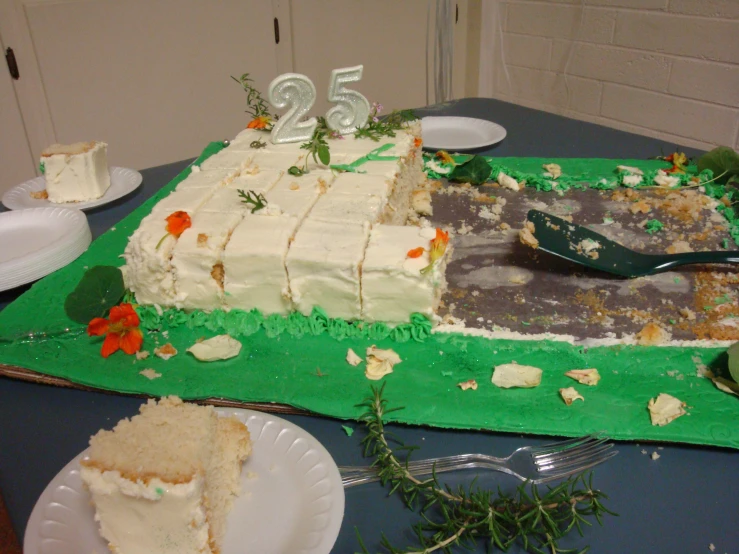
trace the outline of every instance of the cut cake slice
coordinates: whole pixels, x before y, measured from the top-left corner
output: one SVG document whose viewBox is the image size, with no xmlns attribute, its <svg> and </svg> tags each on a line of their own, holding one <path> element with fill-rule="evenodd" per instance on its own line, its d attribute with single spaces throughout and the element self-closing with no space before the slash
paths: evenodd
<svg viewBox="0 0 739 554">
<path fill-rule="evenodd" d="M 68 145 L 56 144 L 50 146 L 42 151 L 41 156 L 49 201 L 55 203 L 75 202 L 92 200 L 102 197 L 110 186 L 110 177 L 107 159 L 107 143 L 91 140 L 90 142 L 80 142 Z"/>
<path fill-rule="evenodd" d="M 215 554 L 219 552 L 226 530 L 226 520 L 234 499 L 240 492 L 241 465 L 251 452 L 250 436 L 246 425 L 234 417 L 219 417 L 212 407 L 185 403 L 176 397 L 166 397 L 157 402 L 152 399 L 142 406 L 139 415 L 120 421 L 112 431 L 102 430 L 92 437 L 88 454 L 81 462 L 81 478 L 91 495 L 101 534 L 115 554 Z"/>
</svg>

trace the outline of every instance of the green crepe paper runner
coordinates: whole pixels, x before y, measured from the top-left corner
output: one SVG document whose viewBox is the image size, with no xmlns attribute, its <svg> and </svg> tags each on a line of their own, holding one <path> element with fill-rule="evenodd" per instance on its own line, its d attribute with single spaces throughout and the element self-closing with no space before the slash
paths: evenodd
<svg viewBox="0 0 739 554">
<path fill-rule="evenodd" d="M 382 324 L 372 324 L 357 337 L 354 326 L 334 322 L 324 315 L 276 317 L 250 312 L 204 314 L 167 310 L 161 315 L 143 307 L 144 348 L 152 353 L 156 346 L 171 342 L 180 353 L 168 361 L 153 356 L 141 361 L 119 352 L 104 360 L 100 355 L 102 337 L 87 337 L 79 326 L 67 319 L 63 310 L 64 297 L 76 286 L 87 266 L 123 264 L 120 257 L 129 237 L 153 205 L 190 173 L 188 168 L 151 199 L 95 241 L 84 255 L 68 266 L 39 281 L 0 314 L 0 363 L 14 365 L 100 389 L 159 396 L 175 394 L 185 399 L 216 397 L 253 402 L 280 402 L 336 418 L 355 419 L 361 414 L 357 406 L 369 393 L 369 382 L 364 375 L 364 363 L 354 368 L 345 361 L 348 347 L 363 356 L 367 347 L 393 348 L 403 360 L 384 379 L 389 405 L 405 407 L 389 416 L 394 421 L 440 427 L 576 436 L 602 430 L 615 439 L 671 441 L 739 448 L 739 404 L 736 397 L 718 391 L 709 380 L 696 376 L 696 364 L 704 364 L 718 372 L 725 364 L 725 349 L 623 346 L 585 348 L 562 342 L 495 340 L 458 334 L 438 334 L 401 342 L 412 326 L 400 326 L 397 332 Z M 500 389 L 491 384 L 493 366 L 514 361 L 543 368 L 542 384 L 534 389 Z M 233 359 L 206 363 L 198 361 L 185 350 L 198 340 L 231 331 L 243 345 L 240 355 Z M 663 427 L 651 426 L 646 403 L 661 393 L 668 393 L 687 403 L 688 414 Z M 565 370 L 597 367 L 603 377 L 596 387 L 584 386 L 564 376 Z M 57 332 L 69 326 L 74 332 L 31 344 L 6 340 L 35 331 Z M 567 407 L 557 393 L 561 387 L 574 386 L 585 399 Z M 558 160 L 506 159 L 505 165 L 527 168 Z M 476 378 L 479 390 L 462 391 L 456 383 Z M 206 147 L 198 162 L 223 148 L 219 142 Z M 151 381 L 138 372 L 150 368 L 163 375 Z M 634 162 L 595 161 L 595 169 Z M 567 160 L 587 171 L 588 160 Z M 333 338 L 345 332 L 344 340 Z"/>
</svg>

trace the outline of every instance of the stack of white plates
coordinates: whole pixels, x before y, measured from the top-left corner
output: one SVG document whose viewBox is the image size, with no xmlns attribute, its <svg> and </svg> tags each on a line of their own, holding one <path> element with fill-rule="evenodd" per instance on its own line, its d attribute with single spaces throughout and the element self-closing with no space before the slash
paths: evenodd
<svg viewBox="0 0 739 554">
<path fill-rule="evenodd" d="M 81 255 L 90 245 L 92 238 L 90 229 L 85 215 L 82 211 L 73 209 L 45 207 L 20 210 L 10 212 L 0 213 L 0 291 L 10 289 L 36 280 L 67 265 Z"/>
</svg>

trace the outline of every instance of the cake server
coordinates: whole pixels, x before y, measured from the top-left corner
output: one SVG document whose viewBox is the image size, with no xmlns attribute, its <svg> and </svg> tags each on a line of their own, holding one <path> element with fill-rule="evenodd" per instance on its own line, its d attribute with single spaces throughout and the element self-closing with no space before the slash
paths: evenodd
<svg viewBox="0 0 739 554">
<path fill-rule="evenodd" d="M 534 226 L 533 234 L 538 241 L 538 249 L 582 265 L 625 277 L 638 277 L 662 272 L 681 265 L 715 263 L 739 263 L 739 251 L 726 251 L 694 252 L 674 254 L 646 254 L 632 250 L 592 230 L 538 210 L 529 210 L 527 218 Z"/>
</svg>

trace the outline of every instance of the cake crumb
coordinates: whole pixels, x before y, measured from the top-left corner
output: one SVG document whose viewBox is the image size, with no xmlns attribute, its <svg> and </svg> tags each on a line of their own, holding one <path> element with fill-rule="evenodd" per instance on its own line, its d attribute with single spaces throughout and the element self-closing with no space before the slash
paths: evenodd
<svg viewBox="0 0 739 554">
<path fill-rule="evenodd" d="M 509 224 L 504 222 L 502 222 L 499 224 L 499 228 L 504 231 L 507 230 L 508 230 L 511 228 Z"/>
<path fill-rule="evenodd" d="M 709 546 L 709 550 L 712 552 L 714 552 L 716 548 L 714 544 L 712 543 L 710 543 Z"/>
<path fill-rule="evenodd" d="M 420 189 L 422 190 L 415 190 L 412 195 L 412 206 L 415 212 L 421 215 L 428 216 L 432 216 L 433 214 L 431 195 L 429 191 Z"/>
<path fill-rule="evenodd" d="M 565 372 L 565 376 L 569 377 L 584 385 L 593 386 L 597 385 L 601 377 L 597 369 L 592 368 L 586 369 L 572 370 Z"/>
<path fill-rule="evenodd" d="M 225 272 L 224 267 L 222 263 L 216 263 L 212 268 L 211 272 L 211 276 L 217 283 L 222 290 L 224 288 L 224 284 Z"/>
<path fill-rule="evenodd" d="M 648 453 L 649 452 L 645 449 L 642 449 L 641 452 L 643 455 L 647 455 Z"/>
<path fill-rule="evenodd" d="M 514 178 L 509 176 L 502 172 L 499 172 L 496 179 L 499 185 L 514 191 L 518 191 L 523 188 L 522 183 L 520 183 Z"/>
<path fill-rule="evenodd" d="M 671 333 L 656 323 L 650 322 L 645 325 L 640 332 L 636 333 L 637 343 L 641 345 L 650 346 L 662 344 L 669 341 L 671 338 Z"/>
<path fill-rule="evenodd" d="M 403 362 L 397 353 L 390 349 L 379 349 L 374 345 L 366 349 L 366 363 L 365 376 L 371 380 L 380 380 L 386 375 L 393 372 L 394 365 Z"/>
<path fill-rule="evenodd" d="M 207 246 L 208 238 L 209 238 L 207 234 L 205 233 L 199 233 L 197 237 L 197 247 L 203 247 Z"/>
<path fill-rule="evenodd" d="M 529 221 L 526 221 L 523 228 L 519 232 L 519 239 L 521 243 L 534 249 L 538 248 L 539 242 L 534 235 L 535 227 L 533 223 Z"/>
<path fill-rule="evenodd" d="M 686 253 L 693 252 L 692 248 L 687 241 L 679 240 L 674 242 L 669 246 L 664 251 L 669 254 Z"/>
<path fill-rule="evenodd" d="M 559 393 L 566 405 L 570 406 L 574 401 L 578 399 L 584 401 L 584 399 L 578 392 L 574 387 L 568 387 L 566 388 L 560 388 Z"/>
<path fill-rule="evenodd" d="M 162 359 L 166 361 L 177 354 L 178 352 L 171 343 L 166 343 L 164 346 L 158 347 L 154 349 L 154 354 Z"/>
<path fill-rule="evenodd" d="M 477 390 L 478 386 L 477 382 L 473 379 L 471 379 L 466 381 L 458 383 L 457 386 L 461 388 L 464 391 L 469 389 L 473 390 Z"/>
<path fill-rule="evenodd" d="M 40 200 L 44 200 L 48 199 L 48 193 L 46 189 L 43 189 L 39 191 L 30 191 L 30 196 L 34 199 Z"/>
<path fill-rule="evenodd" d="M 661 457 L 656 451 L 653 451 L 651 455 L 651 459 L 654 461 L 655 461 Z"/>
<path fill-rule="evenodd" d="M 492 379 L 492 383 L 501 388 L 511 388 L 515 387 L 522 388 L 532 388 L 538 386 L 541 382 L 542 374 L 542 370 L 532 366 L 521 365 L 513 363 L 499 365 L 494 368 Z"/>
<path fill-rule="evenodd" d="M 144 360 L 148 358 L 150 354 L 150 352 L 146 350 L 141 350 L 135 353 L 136 360 Z"/>
<path fill-rule="evenodd" d="M 300 189 L 300 185 L 298 183 L 294 182 L 290 184 L 289 189 L 295 191 L 299 190 Z"/>
<path fill-rule="evenodd" d="M 695 312 L 686 307 L 679 309 L 679 313 L 682 314 L 680 315 L 689 321 L 695 321 L 696 317 L 696 316 Z"/>
<path fill-rule="evenodd" d="M 561 167 L 557 164 L 552 163 L 548 164 L 543 164 L 543 169 L 549 174 L 548 176 L 555 180 L 561 176 L 562 172 Z"/>
<path fill-rule="evenodd" d="M 353 349 L 349 348 L 347 351 L 346 358 L 345 358 L 348 363 L 353 366 L 356 366 L 362 362 L 362 360 L 356 353 Z"/>
<path fill-rule="evenodd" d="M 139 372 L 139 374 L 149 379 L 149 380 L 153 380 L 162 376 L 161 374 L 150 368 L 148 368 Z"/>
<path fill-rule="evenodd" d="M 648 407 L 652 425 L 659 426 L 663 426 L 668 424 L 686 413 L 685 409 L 686 403 L 666 393 L 660 393 L 657 397 L 649 400 Z"/>
</svg>

